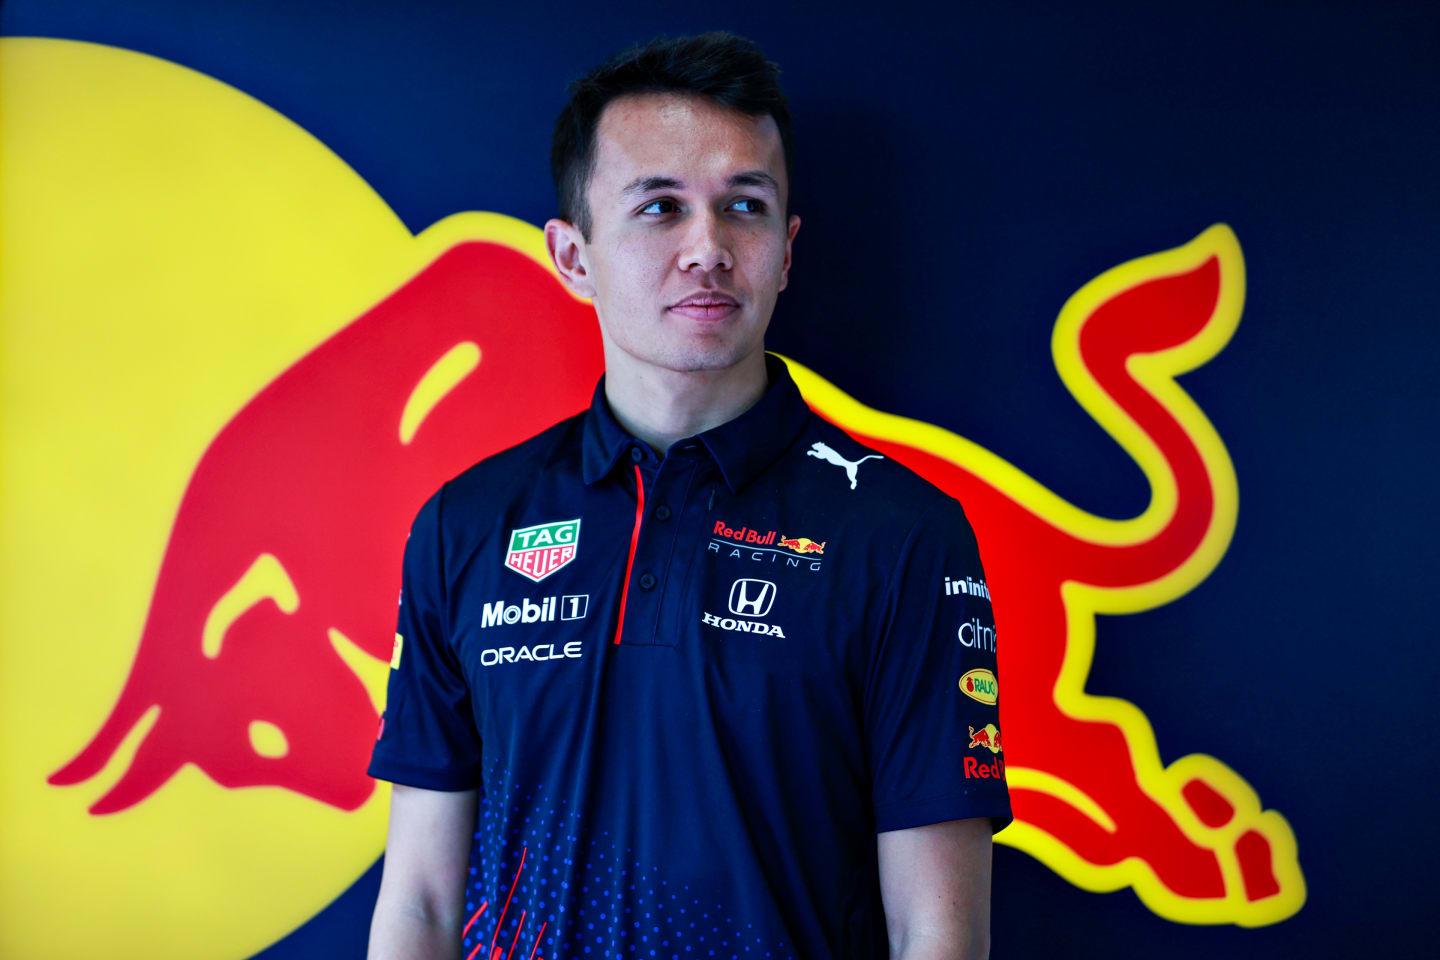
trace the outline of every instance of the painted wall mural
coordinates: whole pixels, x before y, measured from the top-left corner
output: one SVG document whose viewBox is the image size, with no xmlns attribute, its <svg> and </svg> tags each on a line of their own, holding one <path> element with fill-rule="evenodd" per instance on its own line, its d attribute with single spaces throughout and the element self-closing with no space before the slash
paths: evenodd
<svg viewBox="0 0 1440 960">
<path fill-rule="evenodd" d="M 7 35 L 0 42 L 4 440 L 3 717 L 7 840 L 0 858 L 0 953 L 17 957 L 93 956 L 99 936 L 109 957 L 289 957 L 332 943 L 335 956 L 361 956 L 383 848 L 388 789 L 363 774 L 383 704 L 402 543 L 415 508 L 443 480 L 585 406 L 603 366 L 592 307 L 566 292 L 547 260 L 539 227 L 513 209 L 455 212 L 416 230 L 313 130 L 233 85 L 162 56 L 75 38 Z M 1033 323 L 1026 370 L 987 370 L 988 384 L 1033 383 L 1061 419 L 1080 412 L 1138 473 L 1127 504 L 1076 497 L 1063 472 L 1028 470 L 988 439 L 963 436 L 950 412 L 886 411 L 885 390 L 841 386 L 801 335 L 776 345 L 817 413 L 961 499 L 978 533 L 995 596 L 1006 710 L 1004 754 L 1017 820 L 998 836 L 995 956 L 1049 955 L 1007 932 L 1032 912 L 1112 911 L 1145 937 L 1262 957 L 1288 936 L 1320 938 L 1313 897 L 1336 895 L 1328 833 L 1293 815 L 1313 802 L 1294 744 L 1261 709 L 1244 743 L 1209 724 L 1216 701 L 1240 712 L 1287 697 L 1287 683 L 1250 672 L 1237 648 L 1232 684 L 1187 704 L 1121 694 L 1104 659 L 1107 642 L 1158 678 L 1182 672 L 1187 637 L 1153 632 L 1138 643 L 1118 625 L 1180 603 L 1231 560 L 1247 483 L 1232 457 L 1229 433 L 1180 381 L 1234 351 L 1257 299 L 1268 312 L 1243 224 L 1216 205 L 1208 220 L 1115 254 L 1053 302 L 1048 334 Z M 1006 872 L 1030 862 L 1053 879 L 1023 900 L 1007 895 Z M 1120 935 L 1064 955 L 1130 956 Z"/>
</svg>

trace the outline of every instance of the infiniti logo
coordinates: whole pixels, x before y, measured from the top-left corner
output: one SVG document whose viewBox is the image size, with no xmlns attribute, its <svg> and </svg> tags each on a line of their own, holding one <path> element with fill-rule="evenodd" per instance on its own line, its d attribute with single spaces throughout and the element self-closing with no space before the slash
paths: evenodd
<svg viewBox="0 0 1440 960">
<path fill-rule="evenodd" d="M 741 578 L 733 582 L 729 597 L 729 609 L 735 615 L 750 617 L 762 617 L 768 614 L 775 598 L 777 589 L 773 582 L 757 579 Z"/>
</svg>

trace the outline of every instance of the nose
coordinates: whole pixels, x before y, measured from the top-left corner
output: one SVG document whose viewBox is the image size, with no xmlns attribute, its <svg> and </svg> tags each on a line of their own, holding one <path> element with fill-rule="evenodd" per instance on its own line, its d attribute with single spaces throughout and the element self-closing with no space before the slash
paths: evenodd
<svg viewBox="0 0 1440 960">
<path fill-rule="evenodd" d="M 706 273 L 718 270 L 733 270 L 733 256 L 730 249 L 726 226 L 721 218 L 713 210 L 705 209 L 695 214 L 690 221 L 679 256 L 679 266 L 682 271 L 697 269 Z"/>
</svg>

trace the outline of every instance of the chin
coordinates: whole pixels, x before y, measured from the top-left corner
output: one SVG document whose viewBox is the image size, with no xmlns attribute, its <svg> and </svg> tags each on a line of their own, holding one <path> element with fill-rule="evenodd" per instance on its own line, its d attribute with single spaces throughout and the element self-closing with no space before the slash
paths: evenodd
<svg viewBox="0 0 1440 960">
<path fill-rule="evenodd" d="M 683 373 L 725 370 L 733 367 L 742 362 L 752 351 L 733 346 L 712 345 L 708 347 L 694 347 L 678 349 L 663 357 L 657 357 L 652 361 L 670 370 Z"/>
</svg>

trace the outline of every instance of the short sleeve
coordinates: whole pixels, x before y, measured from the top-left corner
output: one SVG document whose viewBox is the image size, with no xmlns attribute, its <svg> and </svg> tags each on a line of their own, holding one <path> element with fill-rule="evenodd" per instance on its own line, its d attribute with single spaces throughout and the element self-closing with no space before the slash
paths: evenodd
<svg viewBox="0 0 1440 960">
<path fill-rule="evenodd" d="M 440 525 L 441 489 L 421 508 L 414 521 L 405 546 L 398 616 L 387 689 L 387 700 L 367 773 L 372 777 L 410 786 L 439 790 L 466 790 L 479 786 L 481 743 L 474 721 L 469 688 L 446 631 L 444 570 Z"/>
<path fill-rule="evenodd" d="M 882 832 L 956 819 L 988 817 L 997 831 L 1011 820 L 999 715 L 995 625 L 990 591 L 980 559 L 976 538 L 958 502 L 950 499 L 917 522 L 907 537 L 890 580 L 879 638 L 866 688 L 865 717 L 877 830 Z"/>
</svg>

